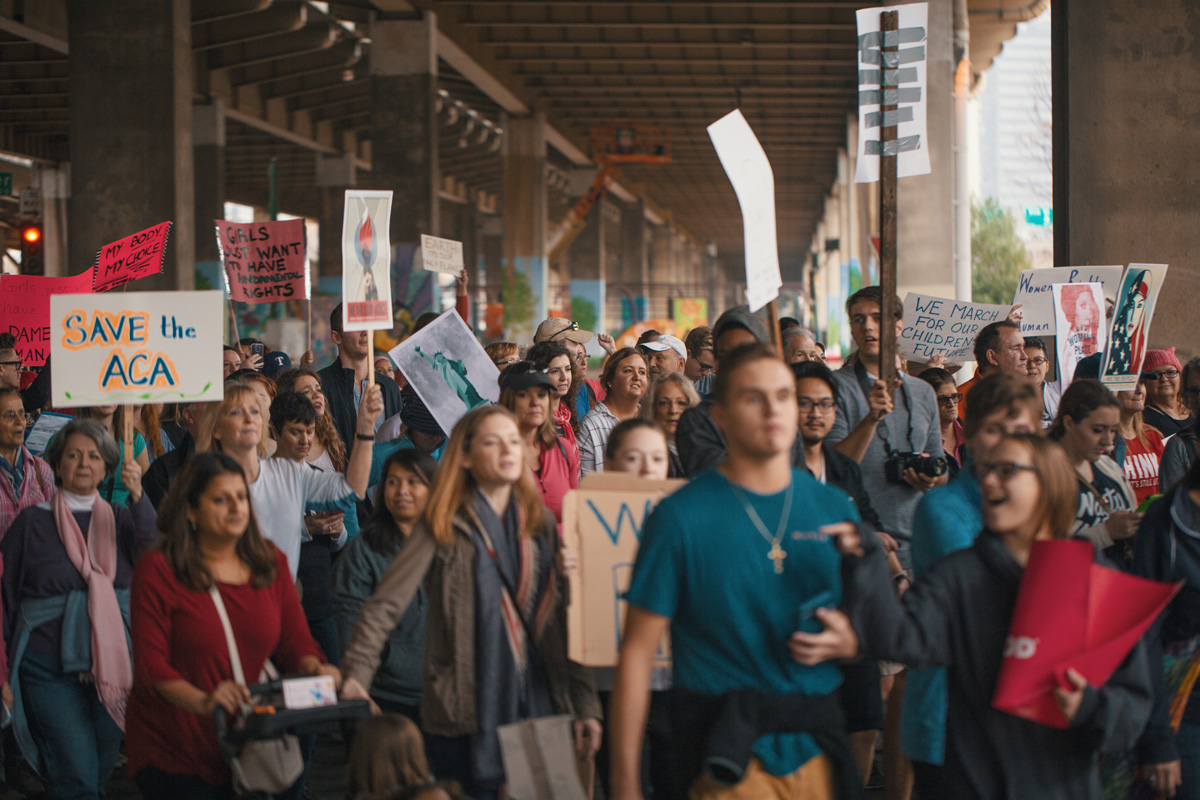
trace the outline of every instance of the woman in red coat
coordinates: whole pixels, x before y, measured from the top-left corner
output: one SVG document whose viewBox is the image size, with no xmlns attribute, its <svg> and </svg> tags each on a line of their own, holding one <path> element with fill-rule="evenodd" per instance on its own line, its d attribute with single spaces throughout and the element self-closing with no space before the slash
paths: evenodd
<svg viewBox="0 0 1200 800">
<path fill-rule="evenodd" d="M 137 564 L 132 585 L 132 639 L 134 643 L 134 687 L 127 714 L 126 747 L 130 772 L 147 800 L 231 796 L 231 775 L 218 749 L 212 716 L 218 706 L 233 715 L 250 697 L 246 687 L 235 682 L 223 627 L 209 589 L 215 585 L 228 614 L 246 677 L 258 676 L 272 653 L 284 674 L 331 675 L 340 689 L 341 673 L 327 662 L 311 637 L 284 554 L 260 534 L 251 509 L 247 484 L 238 463 L 223 454 L 197 453 L 186 474 L 178 480 L 164 503 L 158 522 L 164 536 L 157 550 L 148 554 Z"/>
</svg>

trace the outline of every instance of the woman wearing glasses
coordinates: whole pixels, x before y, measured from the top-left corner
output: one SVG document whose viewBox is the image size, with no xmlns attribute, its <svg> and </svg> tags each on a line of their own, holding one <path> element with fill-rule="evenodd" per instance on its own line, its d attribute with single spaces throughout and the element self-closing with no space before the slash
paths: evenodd
<svg viewBox="0 0 1200 800">
<path fill-rule="evenodd" d="M 1157 429 L 1165 439 L 1175 434 L 1186 431 L 1193 425 L 1193 417 L 1180 391 L 1181 364 L 1175 354 L 1175 348 L 1171 347 L 1164 350 L 1151 350 L 1147 352 L 1142 368 L 1142 380 L 1146 386 L 1147 396 L 1144 417 L 1145 423 Z"/>
<path fill-rule="evenodd" d="M 947 370 L 935 367 L 924 370 L 918 377 L 930 384 L 936 394 L 943 447 L 949 468 L 949 477 L 952 481 L 962 468 L 965 451 L 965 436 L 962 422 L 959 420 L 958 405 L 964 396 L 958 392 L 955 380 Z"/>
<path fill-rule="evenodd" d="M 858 554 L 844 565 L 844 602 L 856 626 L 840 611 L 817 612 L 827 628 L 820 634 L 795 633 L 791 640 L 792 655 L 803 665 L 852 656 L 861 651 L 866 657 L 895 659 L 914 667 L 947 667 L 947 704 L 945 752 L 938 785 L 922 798 L 975 798 L 982 800 L 1020 797 L 1101 799 L 1099 754 L 1131 750 L 1149 717 L 1153 701 L 1144 645 L 1138 644 L 1102 687 L 1093 687 L 1068 663 L 1066 675 L 1070 687 L 1054 689 L 1055 701 L 1070 726 L 1061 730 L 994 709 L 991 703 L 1019 588 L 1034 541 L 1071 537 L 1076 489 L 1069 459 L 1057 445 L 1031 433 L 1006 437 L 976 468 L 981 492 L 984 529 L 970 547 L 941 559 L 918 579 L 898 604 L 890 587 L 882 551 L 850 525 L 831 526 L 821 532 L 839 536 L 841 552 Z"/>
<path fill-rule="evenodd" d="M 1051 382 L 1046 380 L 1049 370 L 1046 343 L 1040 337 L 1026 337 L 1024 342 L 1027 359 L 1026 364 L 1027 376 L 1038 386 L 1042 399 L 1042 426 L 1045 430 L 1051 427 L 1056 417 L 1061 399 L 1061 390 L 1058 381 Z"/>
<path fill-rule="evenodd" d="M 1159 474 L 1159 491 L 1164 494 L 1179 483 L 1189 471 L 1195 459 L 1197 438 L 1194 427 L 1169 438 L 1166 443 Z M 1190 360 L 1184 367 L 1181 377 L 1184 399 L 1194 419 L 1200 420 L 1200 356 Z"/>
</svg>

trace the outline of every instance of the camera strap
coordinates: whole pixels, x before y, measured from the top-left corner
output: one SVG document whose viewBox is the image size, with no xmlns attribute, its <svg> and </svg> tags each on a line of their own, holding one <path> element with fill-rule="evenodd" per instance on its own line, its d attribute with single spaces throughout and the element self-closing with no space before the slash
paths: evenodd
<svg viewBox="0 0 1200 800">
<path fill-rule="evenodd" d="M 900 394 L 903 405 L 908 418 L 908 452 L 922 452 L 914 443 L 914 423 L 912 415 L 912 408 L 908 388 L 905 381 L 905 376 L 901 373 L 897 373 L 900 380 Z M 856 360 L 854 366 L 856 379 L 866 399 L 876 379 L 873 380 L 860 360 Z M 890 438 L 890 431 L 886 416 L 878 423 L 877 434 L 883 443 L 888 456 L 900 451 L 893 447 Z"/>
</svg>

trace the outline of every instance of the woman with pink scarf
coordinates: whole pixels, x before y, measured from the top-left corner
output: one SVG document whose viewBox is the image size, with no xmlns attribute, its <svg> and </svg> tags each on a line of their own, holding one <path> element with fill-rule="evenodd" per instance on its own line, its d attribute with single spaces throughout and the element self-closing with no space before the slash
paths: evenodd
<svg viewBox="0 0 1200 800">
<path fill-rule="evenodd" d="M 4 572 L 0 585 L 3 602 L 3 629 L 10 668 L 10 682 L 4 686 L 5 701 L 11 704 L 15 734 L 23 755 L 42 777 L 50 800 L 99 800 L 114 769 L 124 730 L 125 712 L 133 677 L 129 639 L 129 589 L 135 560 L 156 537 L 154 508 L 141 490 L 141 469 L 134 460 L 120 465 L 130 492 L 127 506 L 108 504 L 96 490 L 101 481 L 116 470 L 119 449 L 104 427 L 91 420 L 75 419 L 60 431 L 45 454 L 59 488 L 53 498 L 20 512 L 0 543 Z"/>
</svg>

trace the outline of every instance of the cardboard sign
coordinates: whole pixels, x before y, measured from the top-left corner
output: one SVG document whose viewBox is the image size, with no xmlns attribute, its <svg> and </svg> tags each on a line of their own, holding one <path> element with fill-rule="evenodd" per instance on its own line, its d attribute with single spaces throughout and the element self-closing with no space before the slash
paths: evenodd
<svg viewBox="0 0 1200 800">
<path fill-rule="evenodd" d="M 1182 585 L 1158 583 L 1095 564 L 1093 544 L 1082 540 L 1051 540 L 1034 542 L 1014 607 L 993 699 L 994 708 L 1059 729 L 1069 727 L 1052 694 L 1055 687 L 1071 688 L 1065 672 L 1072 667 L 1097 688 L 1103 685 Z"/>
<path fill-rule="evenodd" d="M 185 402 L 219 400 L 223 397 L 222 351 L 223 313 L 222 291 L 177 291 L 91 295 L 58 295 L 50 298 L 52 404 L 57 407 L 73 407 L 154 402 Z"/>
<path fill-rule="evenodd" d="M 897 340 L 898 351 L 913 361 L 925 362 L 940 353 L 945 355 L 947 362 L 960 363 L 974 360 L 973 345 L 979 330 L 991 323 L 1005 319 L 1010 311 L 1010 306 L 964 302 L 931 296 L 910 293 L 905 297 L 903 315 L 904 325 Z"/>
<path fill-rule="evenodd" d="M 859 140 L 855 182 L 877 182 L 880 174 L 880 154 L 897 155 L 897 177 L 904 177 L 931 173 L 926 122 L 927 74 L 927 2 L 857 10 L 859 97 Z M 897 66 L 889 80 L 884 81 L 884 44 L 899 48 L 895 54 Z M 898 11 L 898 32 L 885 34 L 881 32 L 881 14 L 885 11 Z M 896 127 L 896 140 L 885 145 L 882 141 L 882 130 L 885 125 Z M 895 106 L 895 110 L 883 112 L 882 105 Z"/>
<path fill-rule="evenodd" d="M 217 240 L 223 265 L 227 292 L 232 300 L 249 304 L 258 304 L 295 299 L 310 299 L 311 288 L 306 248 L 306 233 L 303 219 L 241 223 L 215 220 Z"/>
<path fill-rule="evenodd" d="M 1104 351 L 1100 381 L 1114 392 L 1134 389 L 1137 385 L 1147 348 L 1148 336 L 1157 298 L 1164 283 L 1168 266 L 1160 264 L 1130 264 L 1121 278 L 1110 326 L 1108 344 Z"/>
<path fill-rule="evenodd" d="M 41 367 L 50 353 L 50 296 L 58 294 L 78 294 L 92 292 L 94 270 L 89 268 L 86 272 L 73 276 L 59 278 L 21 275 L 0 275 L 0 330 L 13 334 L 16 340 L 15 348 L 25 367 Z"/>
<path fill-rule="evenodd" d="M 1102 285 L 1095 283 L 1083 284 L 1054 284 L 1052 290 L 1056 321 L 1057 362 L 1062 386 L 1069 386 L 1079 361 L 1098 352 L 1103 352 L 1107 339 L 1107 326 L 1103 310 L 1105 306 Z"/>
<path fill-rule="evenodd" d="M 1026 270 L 1021 272 L 1013 302 L 1021 304 L 1022 321 L 1021 328 L 1022 335 L 1028 337 L 1033 336 L 1048 337 L 1056 335 L 1056 326 L 1051 287 L 1056 284 L 1098 283 L 1102 285 L 1107 307 L 1116 302 L 1117 285 L 1124 271 L 1124 266 L 1097 266 L 1093 267 L 1059 267 L 1048 269 Z"/>
<path fill-rule="evenodd" d="M 505 773 L 505 795 L 513 800 L 587 800 L 592 793 L 584 791 L 576 759 L 571 717 L 566 715 L 524 720 L 513 724 L 498 726 L 497 731 Z"/>
<path fill-rule="evenodd" d="M 98 252 L 93 279 L 93 291 L 103 292 L 149 275 L 161 273 L 172 222 L 167 221 L 103 246 Z"/>
<path fill-rule="evenodd" d="M 709 126 L 707 130 L 724 169 L 734 187 L 743 216 L 747 293 L 747 301 L 753 313 L 777 297 L 782 284 L 778 257 L 774 178 L 770 163 L 760 143 L 740 111 L 735 110 Z"/>
<path fill-rule="evenodd" d="M 392 349 L 389 354 L 445 433 L 449 434 L 459 419 L 470 410 L 481 405 L 497 402 L 499 398 L 499 371 L 455 309 L 449 309 L 428 325 Z"/>
<path fill-rule="evenodd" d="M 393 328 L 392 309 L 390 221 L 393 191 L 346 190 L 342 238 L 343 274 L 343 331 Z"/>
<path fill-rule="evenodd" d="M 624 596 L 628 589 L 645 520 L 660 500 L 685 484 L 683 480 L 647 481 L 624 473 L 592 473 L 583 478 L 578 489 L 566 494 L 563 505 L 563 543 L 579 554 L 580 567 L 570 578 L 571 600 L 568 610 L 569 657 L 578 663 L 593 667 L 613 667 L 617 664 L 626 608 Z M 664 642 L 656 659 L 655 667 L 670 666 L 669 643 Z"/>
<path fill-rule="evenodd" d="M 421 253 L 422 265 L 425 270 L 444 273 L 459 276 L 463 275 L 464 265 L 463 244 L 461 242 L 421 234 Z"/>
</svg>

